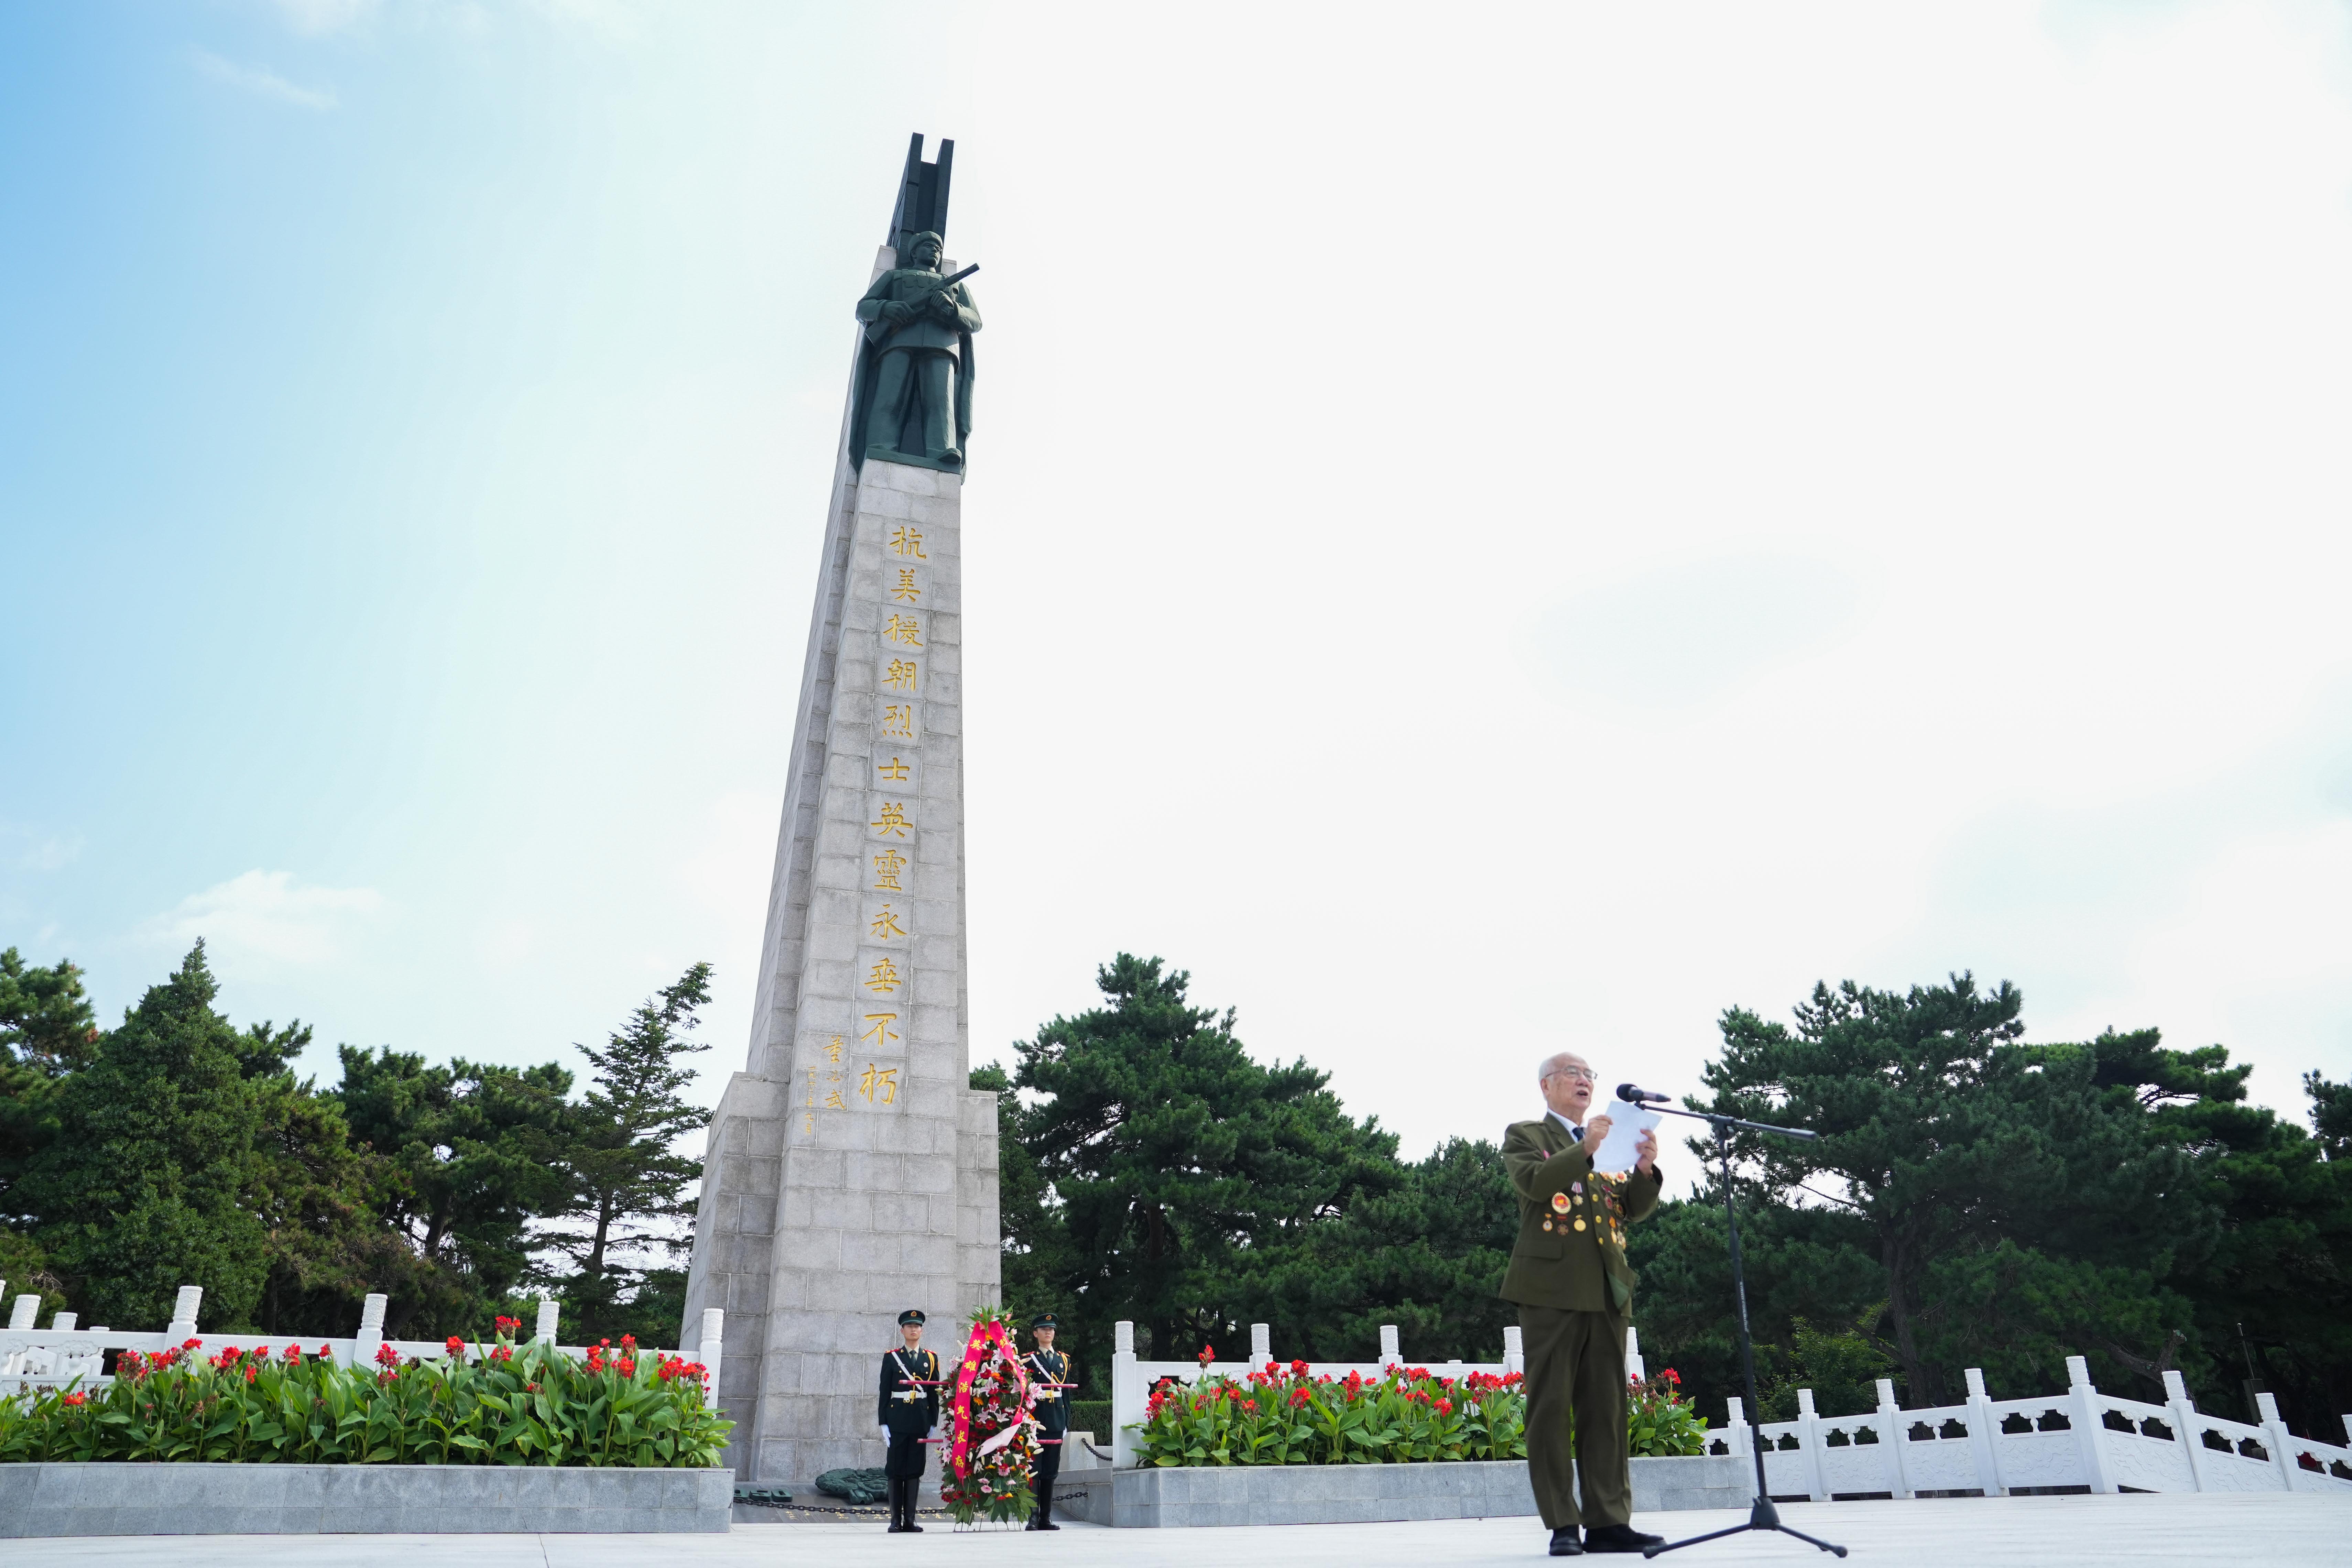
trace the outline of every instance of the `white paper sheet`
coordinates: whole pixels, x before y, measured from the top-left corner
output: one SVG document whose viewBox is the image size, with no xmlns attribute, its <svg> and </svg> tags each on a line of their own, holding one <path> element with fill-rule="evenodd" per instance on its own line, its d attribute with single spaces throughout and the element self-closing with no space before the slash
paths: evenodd
<svg viewBox="0 0 2352 1568">
<path fill-rule="evenodd" d="M 1663 1119 L 1656 1111 L 1612 1100 L 1603 1112 L 1610 1120 L 1612 1126 L 1593 1161 L 1594 1171 L 1612 1174 L 1632 1169 L 1638 1157 L 1637 1145 L 1643 1131 L 1656 1127 Z"/>
</svg>

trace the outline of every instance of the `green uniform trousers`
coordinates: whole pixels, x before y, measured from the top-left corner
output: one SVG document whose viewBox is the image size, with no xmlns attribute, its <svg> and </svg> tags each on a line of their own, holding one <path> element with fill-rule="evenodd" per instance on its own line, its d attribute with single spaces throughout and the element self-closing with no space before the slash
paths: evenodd
<svg viewBox="0 0 2352 1568">
<path fill-rule="evenodd" d="M 1520 1303 L 1528 1407 L 1526 1439 L 1531 1484 L 1543 1522 L 1549 1529 L 1629 1524 L 1632 1514 L 1626 1405 L 1625 1319 L 1613 1313 L 1563 1310 Z M 1572 1481 L 1581 1479 L 1581 1510 Z"/>
</svg>

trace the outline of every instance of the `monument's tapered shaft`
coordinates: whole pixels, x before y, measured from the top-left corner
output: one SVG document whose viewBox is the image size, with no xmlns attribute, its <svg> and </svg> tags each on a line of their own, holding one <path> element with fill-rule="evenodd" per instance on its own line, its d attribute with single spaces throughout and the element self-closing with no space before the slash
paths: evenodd
<svg viewBox="0 0 2352 1568">
<path fill-rule="evenodd" d="M 845 446 L 838 461 L 798 707 L 746 1068 L 730 1079 L 709 1129 L 685 1321 L 715 1305 L 728 1313 L 720 1403 L 737 1424 L 729 1460 L 744 1479 L 804 1483 L 826 1468 L 880 1465 L 874 1394 L 877 1358 L 896 1342 L 896 1315 L 908 1306 L 926 1310 L 951 1354 L 956 1326 L 971 1308 L 999 1297 L 995 1096 L 969 1089 L 962 802 L 961 473 L 868 457 L 855 466 Z M 886 247 L 876 276 L 896 264 Z"/>
</svg>

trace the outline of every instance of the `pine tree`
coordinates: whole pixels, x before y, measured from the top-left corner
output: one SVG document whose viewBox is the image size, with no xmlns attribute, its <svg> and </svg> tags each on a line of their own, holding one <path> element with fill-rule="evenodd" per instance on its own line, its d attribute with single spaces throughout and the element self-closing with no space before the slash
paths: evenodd
<svg viewBox="0 0 2352 1568">
<path fill-rule="evenodd" d="M 676 1258 L 689 1247 L 694 1205 L 687 1192 L 702 1173 L 699 1159 L 676 1151 L 678 1140 L 707 1126 L 711 1113 L 683 1100 L 681 1092 L 696 1075 L 681 1059 L 709 1047 L 688 1037 L 698 1023 L 694 1011 L 709 1001 L 709 963 L 700 962 L 636 1010 L 604 1047 L 581 1047 L 594 1073 L 588 1091 L 566 1114 L 558 1164 L 570 1187 L 568 1200 L 551 1212 L 560 1227 L 541 1237 L 572 1268 L 561 1281 L 569 1318 L 588 1337 L 608 1337 L 622 1331 L 669 1335 L 683 1300 L 672 1306 L 667 1270 L 624 1260 L 652 1255 Z M 666 1320 L 644 1321 L 662 1309 L 670 1309 Z"/>
<path fill-rule="evenodd" d="M 262 1119 L 239 1068 L 245 1040 L 212 1005 L 218 989 L 199 941 L 170 980 L 150 989 L 120 1027 L 103 1036 L 90 1065 L 64 1078 L 54 1098 L 58 1134 L 31 1163 L 14 1197 L 41 1221 L 37 1236 L 87 1321 L 123 1327 L 159 1327 L 168 1321 L 179 1285 L 204 1286 L 205 1321 L 226 1327 L 249 1321 L 267 1270 L 268 1232 L 242 1201 L 253 1184 Z"/>
</svg>

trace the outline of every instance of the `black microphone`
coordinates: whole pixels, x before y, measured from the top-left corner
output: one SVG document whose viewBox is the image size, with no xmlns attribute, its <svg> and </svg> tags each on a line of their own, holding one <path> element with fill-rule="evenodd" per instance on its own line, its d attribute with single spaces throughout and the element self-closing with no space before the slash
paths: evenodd
<svg viewBox="0 0 2352 1568">
<path fill-rule="evenodd" d="M 1661 1104 L 1671 1103 L 1672 1096 L 1643 1089 L 1631 1083 L 1622 1083 L 1615 1089 L 1616 1099 L 1630 1104 L 1638 1105 L 1648 1103 Z"/>
</svg>

